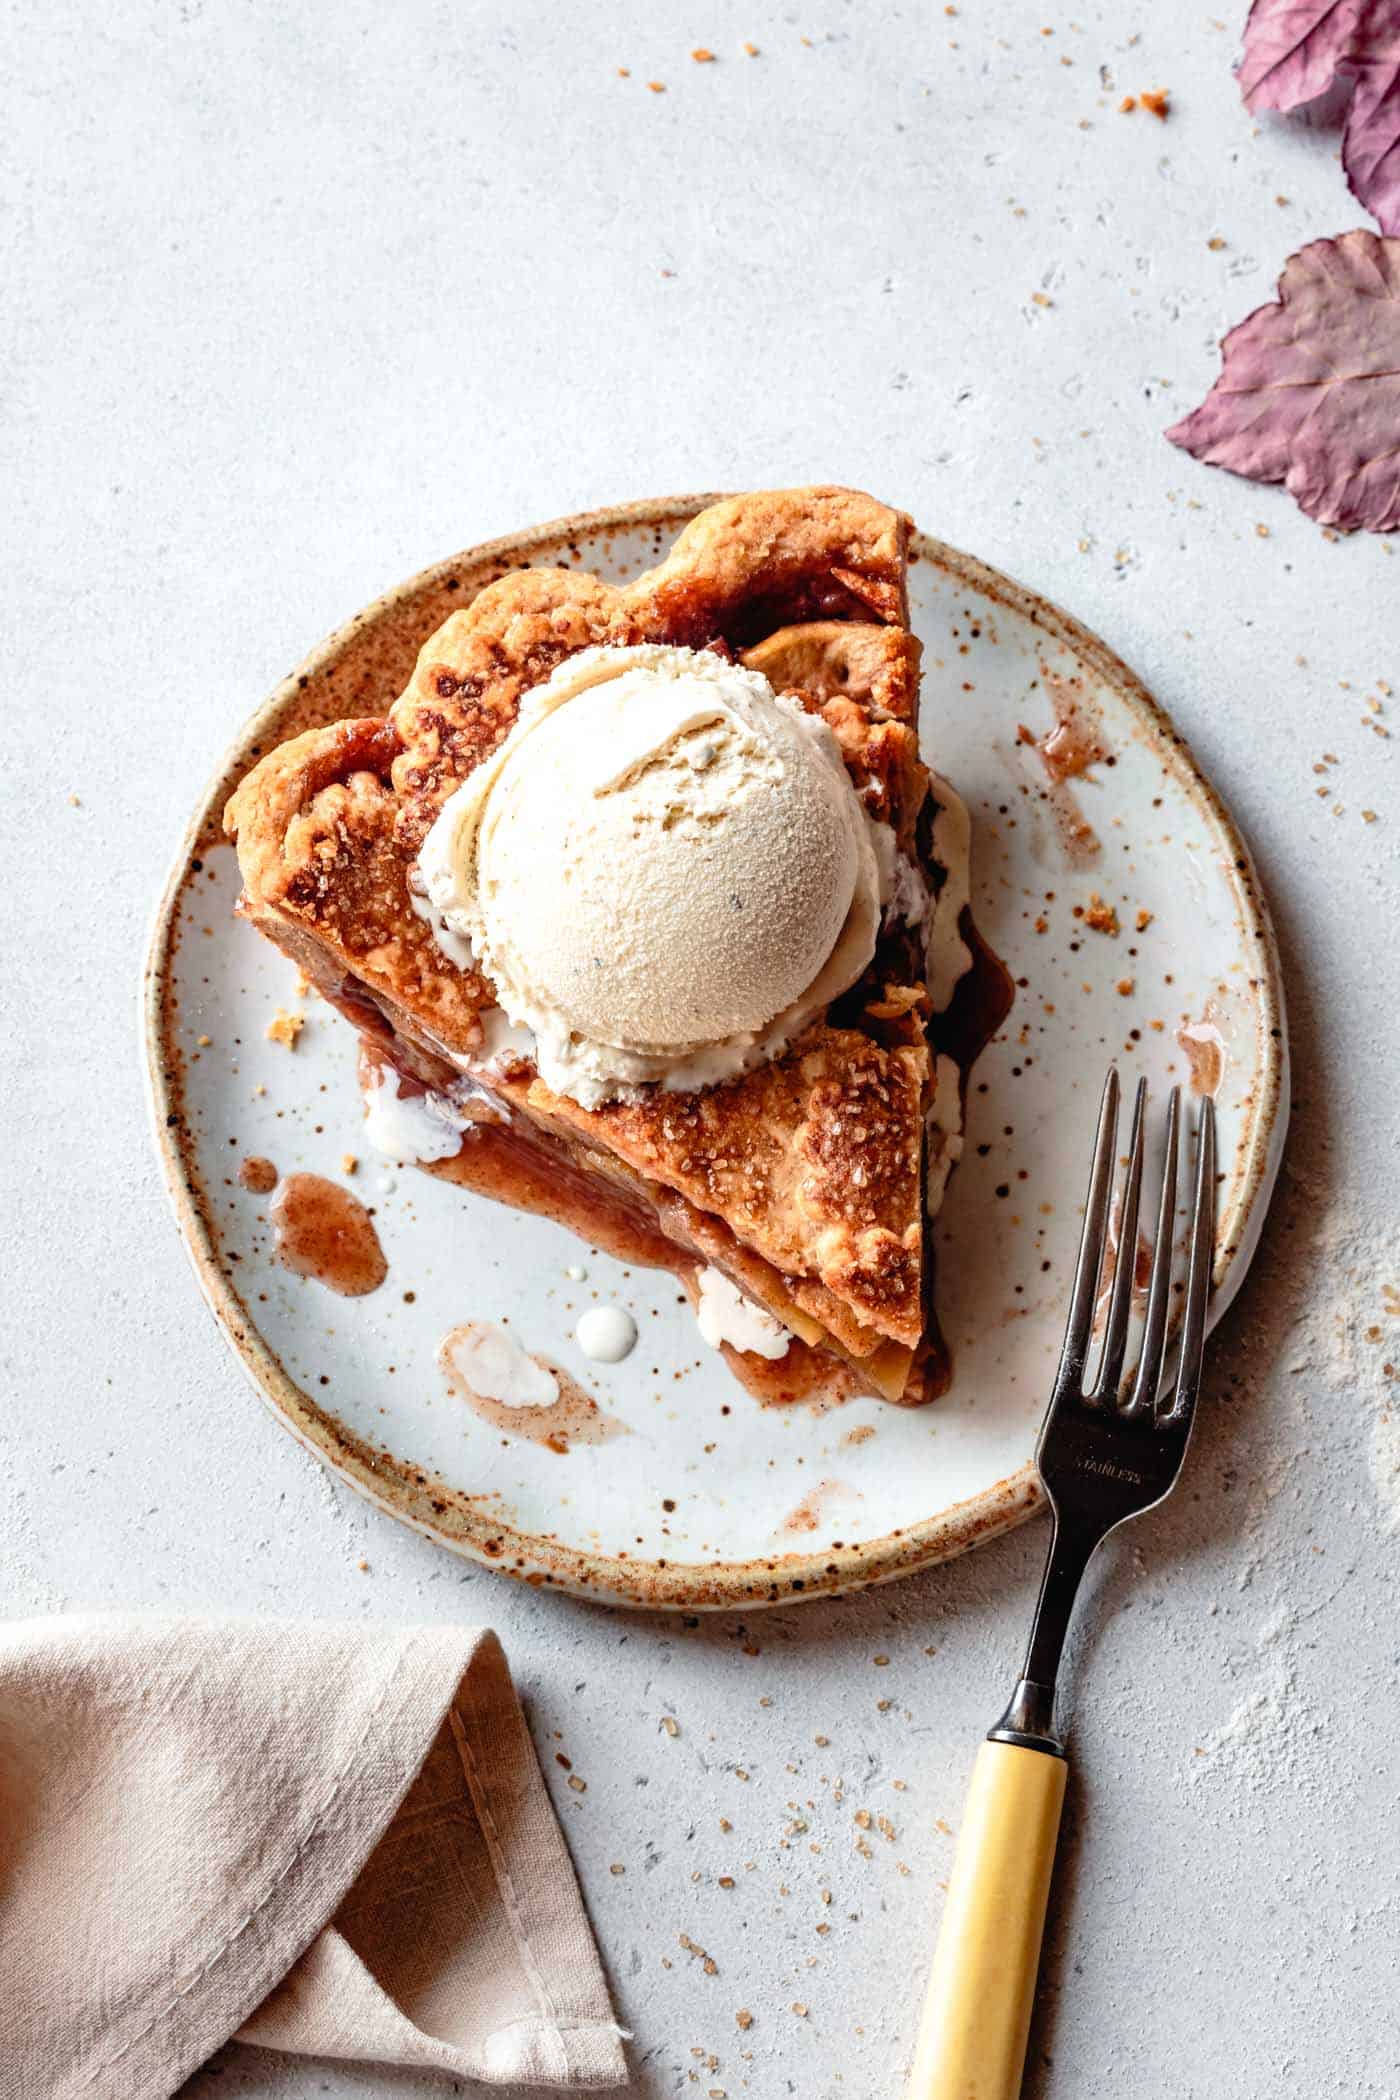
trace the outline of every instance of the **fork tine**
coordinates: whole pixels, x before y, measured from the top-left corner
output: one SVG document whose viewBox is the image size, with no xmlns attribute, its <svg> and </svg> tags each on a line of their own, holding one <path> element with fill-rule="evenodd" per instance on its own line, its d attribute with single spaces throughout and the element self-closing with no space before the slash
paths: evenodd
<svg viewBox="0 0 1400 2100">
<path fill-rule="evenodd" d="M 1120 1084 L 1115 1067 L 1110 1067 L 1104 1088 L 1068 1320 L 1055 1385 L 1056 1395 L 1081 1386 L 1103 1253 L 1113 1173 Z"/>
<path fill-rule="evenodd" d="M 1122 1199 L 1116 1258 L 1102 1357 L 1093 1389 L 1087 1397 L 1093 1405 L 1115 1406 L 1126 1349 L 1136 1271 L 1138 1220 L 1143 1164 L 1143 1126 L 1147 1088 L 1145 1080 L 1140 1080 L 1136 1091 L 1131 1134 L 1129 1164 Z"/>
<path fill-rule="evenodd" d="M 1215 1193 L 1215 1123 L 1214 1100 L 1207 1096 L 1203 1104 L 1199 1126 L 1197 1167 L 1193 1203 L 1193 1224 L 1178 1374 L 1172 1401 L 1159 1418 L 1162 1425 L 1189 1426 L 1201 1378 L 1205 1336 L 1205 1320 L 1213 1270 Z"/>
<path fill-rule="evenodd" d="M 1169 1100 L 1166 1144 L 1153 1257 L 1139 1361 L 1131 1395 L 1120 1410 L 1124 1416 L 1134 1418 L 1153 1414 L 1161 1378 L 1165 1333 L 1172 1272 L 1180 1113 L 1180 1087 L 1173 1088 Z"/>
</svg>

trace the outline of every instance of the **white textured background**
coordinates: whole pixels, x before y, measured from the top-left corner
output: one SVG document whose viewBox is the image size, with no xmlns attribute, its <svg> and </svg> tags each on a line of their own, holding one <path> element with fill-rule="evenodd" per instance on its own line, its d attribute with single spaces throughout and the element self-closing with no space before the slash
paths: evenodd
<svg viewBox="0 0 1400 2100">
<path fill-rule="evenodd" d="M 0 1575 L 6 1612 L 124 1603 L 495 1622 L 511 1650 L 634 2045 L 635 2092 L 872 2097 L 897 2093 L 972 1751 L 1015 1669 L 1044 1539 L 1038 1527 L 881 1594 L 740 1623 L 631 1618 L 515 1590 L 371 1514 L 301 1452 L 256 1403 L 202 1308 L 163 1200 L 144 1123 L 133 1007 L 145 921 L 192 799 L 239 719 L 324 630 L 429 559 L 525 522 L 643 493 L 833 477 L 869 486 L 1096 626 L 1173 710 L 1250 834 L 1273 898 L 1290 979 L 1296 1087 L 1292 1146 L 1255 1276 L 1217 1343 L 1189 1483 L 1103 1570 L 1073 1655 L 1074 1789 L 1028 2090 L 1039 2099 L 1400 2093 L 1397 1708 L 1400 1413 L 1386 1413 L 1396 1320 L 1396 747 L 1361 724 L 1382 679 L 1400 686 L 1400 561 L 1377 539 L 1330 543 L 1280 495 L 1199 468 L 1160 436 L 1215 376 L 1218 335 L 1266 297 L 1291 248 L 1359 223 L 1325 131 L 1248 120 L 1229 72 L 1244 4 L 1052 8 L 1002 0 L 899 6 L 456 5 L 11 2 L 3 123 L 4 804 L 7 1048 Z M 230 2050 L 189 2088 L 197 2097 L 427 2094 L 442 2087 Z M 1123 93 L 1169 88 L 1171 120 L 1117 113 Z M 589 1790 L 575 1795 L 549 1756 L 555 1730 Z M 857 1809 L 891 1822 L 861 1856 Z M 715 1958 L 711 1977 L 677 1943 L 683 1932 Z"/>
</svg>

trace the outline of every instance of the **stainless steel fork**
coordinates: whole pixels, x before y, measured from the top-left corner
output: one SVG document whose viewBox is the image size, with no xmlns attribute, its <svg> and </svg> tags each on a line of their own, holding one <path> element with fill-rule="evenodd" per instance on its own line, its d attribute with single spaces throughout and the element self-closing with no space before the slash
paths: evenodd
<svg viewBox="0 0 1400 2100">
<path fill-rule="evenodd" d="M 1104 1091 L 1067 1327 L 1059 1367 L 1034 1455 L 1053 1516 L 1053 1531 L 1024 1667 L 1006 1710 L 978 1754 L 967 1799 L 908 2091 L 908 2100 L 1015 2100 L 1020 2087 L 1067 1766 L 1054 1723 L 1055 1681 L 1075 1600 L 1087 1563 L 1109 1532 L 1160 1502 L 1177 1481 L 1186 1451 L 1200 1379 L 1214 1243 L 1215 1127 L 1212 1100 L 1203 1101 L 1199 1121 L 1190 1243 L 1174 1379 L 1164 1382 L 1182 1108 L 1179 1088 L 1169 1098 L 1164 1169 L 1136 1375 L 1123 1378 L 1133 1303 L 1144 1149 L 1145 1082 L 1137 1090 L 1102 1349 L 1091 1386 L 1086 1375 L 1112 1210 L 1119 1100 L 1117 1072 L 1110 1070 Z"/>
</svg>

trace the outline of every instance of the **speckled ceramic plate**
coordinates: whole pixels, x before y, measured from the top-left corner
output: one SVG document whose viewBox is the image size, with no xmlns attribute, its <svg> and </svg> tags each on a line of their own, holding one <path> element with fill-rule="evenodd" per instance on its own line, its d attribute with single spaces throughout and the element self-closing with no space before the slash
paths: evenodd
<svg viewBox="0 0 1400 2100">
<path fill-rule="evenodd" d="M 157 917 L 145 988 L 150 1090 L 161 1157 L 204 1294 L 250 1374 L 286 1426 L 377 1505 L 455 1550 L 532 1581 L 619 1602 L 699 1608 L 762 1603 L 865 1585 L 948 1557 L 1020 1520 L 1038 1505 L 1030 1455 L 1057 1347 L 1096 1101 L 1108 1058 L 1162 1086 L 1217 1066 L 1222 1149 L 1216 1315 L 1237 1288 L 1253 1249 L 1282 1149 L 1288 1064 L 1277 955 L 1245 845 L 1181 738 L 1128 669 L 1076 622 L 969 557 L 920 535 L 912 575 L 914 622 L 925 643 L 926 753 L 967 798 L 974 823 L 973 911 L 1019 987 L 1009 1023 L 975 1070 L 965 1156 L 936 1227 L 939 1305 L 956 1366 L 950 1392 L 921 1411 L 861 1399 L 827 1411 L 759 1407 L 701 1341 L 674 1279 L 586 1251 L 568 1232 L 367 1154 L 350 1027 L 312 1000 L 294 1050 L 267 1039 L 273 1010 L 300 1004 L 288 962 L 232 915 L 238 874 L 217 827 L 226 792 L 257 754 L 312 723 L 383 710 L 404 684 L 422 638 L 483 585 L 512 566 L 574 562 L 618 580 L 649 564 L 705 500 L 651 501 L 538 528 L 443 562 L 380 600 L 321 645 L 257 712 L 197 809 Z M 577 1378 L 628 1432 L 560 1453 L 484 1423 L 448 1390 L 436 1359 L 445 1332 L 472 1318 L 498 1322 Z M 359 1156 L 351 1186 L 374 1208 L 390 1276 L 371 1296 L 345 1300 L 276 1264 L 263 1198 L 240 1187 L 235 1168 L 249 1154 L 342 1180 L 346 1155 Z M 642 1333 L 633 1356 L 613 1368 L 589 1364 L 572 1337 L 579 1312 L 596 1301 L 629 1307 Z M 1070 781 L 1055 783 L 1044 749 L 1065 757 L 1092 743 L 1103 756 Z"/>
</svg>

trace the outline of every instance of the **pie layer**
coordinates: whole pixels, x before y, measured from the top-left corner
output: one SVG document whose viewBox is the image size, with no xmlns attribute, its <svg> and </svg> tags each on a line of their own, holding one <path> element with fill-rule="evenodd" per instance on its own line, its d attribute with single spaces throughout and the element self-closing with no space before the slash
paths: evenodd
<svg viewBox="0 0 1400 2100">
<path fill-rule="evenodd" d="M 470 1117 L 458 1158 L 433 1169 L 524 1208 L 557 1214 L 595 1244 L 620 1220 L 694 1291 L 699 1267 L 714 1265 L 795 1334 L 780 1378 L 922 1401 L 942 1383 L 925 1232 L 928 1148 L 951 1158 L 958 1144 L 926 981 L 926 905 L 949 879 L 935 852 L 941 798 L 917 751 L 918 644 L 905 625 L 906 519 L 865 495 L 835 487 L 730 498 L 692 520 L 660 566 L 619 588 L 572 569 L 521 569 L 489 586 L 426 641 L 409 686 L 384 715 L 313 730 L 271 752 L 241 783 L 225 813 L 244 875 L 243 911 L 361 1031 L 370 1053 L 418 1085 L 465 1104 Z M 828 721 L 862 802 L 886 834 L 898 878 L 872 961 L 862 978 L 778 1057 L 724 1085 L 688 1094 L 650 1088 L 592 1109 L 551 1090 L 504 1030 L 492 986 L 467 954 L 445 954 L 414 881 L 416 854 L 444 800 L 508 734 L 523 694 L 581 647 L 666 642 L 737 656 Z M 771 1385 L 773 1367 L 727 1351 L 746 1382 Z M 963 911 L 960 933 L 985 968 Z"/>
</svg>

